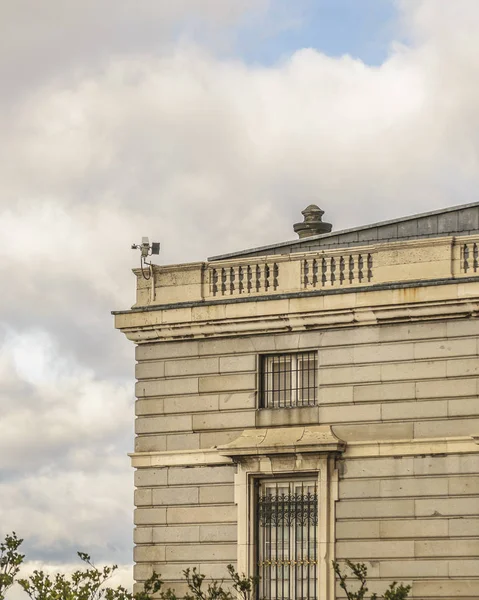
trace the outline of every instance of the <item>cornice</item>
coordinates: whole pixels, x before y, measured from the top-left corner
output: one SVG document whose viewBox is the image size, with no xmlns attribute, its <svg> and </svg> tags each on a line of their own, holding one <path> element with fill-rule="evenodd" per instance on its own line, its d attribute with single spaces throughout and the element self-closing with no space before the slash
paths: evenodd
<svg viewBox="0 0 479 600">
<path fill-rule="evenodd" d="M 279 304 L 275 303 L 274 314 L 267 314 L 267 310 L 260 314 L 242 315 L 220 318 L 221 310 L 217 312 L 218 317 L 205 309 L 203 315 L 199 312 L 193 315 L 190 309 L 179 310 L 175 316 L 177 322 L 162 322 L 161 313 L 142 313 L 136 323 L 132 322 L 125 314 L 125 322 L 117 322 L 117 326 L 131 340 L 138 344 L 159 341 L 189 340 L 216 337 L 244 336 L 305 331 L 310 330 L 379 325 L 396 323 L 469 318 L 477 318 L 479 314 L 479 297 L 475 296 L 445 300 L 437 300 L 388 304 L 353 306 L 342 308 L 317 308 L 313 298 L 305 299 L 304 310 L 301 309 L 302 302 L 297 302 L 293 305 L 286 299 Z M 387 301 L 387 295 L 377 300 Z"/>
</svg>

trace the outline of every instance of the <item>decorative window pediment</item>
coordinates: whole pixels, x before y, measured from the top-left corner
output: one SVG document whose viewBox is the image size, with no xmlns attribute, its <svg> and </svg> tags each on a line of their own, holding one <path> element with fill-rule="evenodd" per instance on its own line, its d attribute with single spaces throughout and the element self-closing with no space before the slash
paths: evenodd
<svg viewBox="0 0 479 600">
<path fill-rule="evenodd" d="M 316 454 L 335 453 L 341 452 L 345 449 L 346 443 L 336 437 L 329 426 L 311 426 L 253 429 L 245 429 L 240 436 L 228 444 L 218 447 L 219 453 L 234 459 L 251 456 L 265 456 L 287 454 L 305 454 L 312 453 Z"/>
</svg>

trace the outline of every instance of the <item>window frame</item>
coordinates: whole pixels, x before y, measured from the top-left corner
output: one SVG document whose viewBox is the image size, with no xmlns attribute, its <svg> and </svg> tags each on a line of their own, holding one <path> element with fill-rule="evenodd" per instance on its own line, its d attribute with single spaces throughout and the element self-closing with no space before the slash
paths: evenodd
<svg viewBox="0 0 479 600">
<path fill-rule="evenodd" d="M 319 521 L 320 517 L 318 473 L 296 473 L 289 476 L 285 475 L 254 478 L 254 540 L 254 573 L 259 576 L 263 573 L 260 583 L 260 597 L 266 600 L 278 600 L 286 597 L 292 600 L 319 600 L 318 580 L 319 564 Z M 297 491 L 300 487 L 303 502 L 305 487 L 314 489 L 313 502 L 313 523 L 310 522 L 311 514 L 308 507 L 307 543 L 306 558 L 305 557 L 305 537 L 304 522 L 301 527 L 301 535 L 298 537 L 298 524 L 296 515 L 290 516 L 290 522 L 285 523 L 284 515 L 279 528 L 277 523 L 267 528 L 260 528 L 260 489 L 276 488 L 276 498 L 280 497 L 278 492 L 281 488 L 287 490 L 285 498 L 296 503 Z M 264 536 L 268 536 L 268 531 L 270 536 L 268 559 L 278 561 L 282 558 L 281 572 L 283 576 L 264 578 L 265 565 L 261 565 L 261 559 L 267 563 L 267 555 L 261 556 L 261 550 L 269 546 Z M 276 511 L 284 507 L 280 501 L 276 506 Z M 298 565 L 298 561 L 306 561 L 306 578 L 304 563 Z M 313 547 L 311 564 L 311 535 Z M 274 538 L 276 548 L 272 548 Z M 285 578 L 285 565 L 288 577 Z M 269 595 L 266 589 L 269 582 Z M 313 592 L 304 595 L 304 591 Z M 298 546 L 299 539 L 301 544 L 300 550 Z M 275 571 L 271 568 L 271 575 Z M 280 585 L 282 592 L 278 592 Z M 270 513 L 274 513 L 273 507 Z M 276 569 L 280 568 L 277 563 Z"/>
<path fill-rule="evenodd" d="M 259 356 L 259 397 L 258 408 L 263 409 L 300 408 L 318 406 L 318 350 L 312 349 L 299 351 L 263 354 Z M 279 387 L 275 383 L 275 367 L 279 367 L 279 383 Z M 303 385 L 303 377 L 307 372 L 307 386 Z M 299 365 L 307 363 L 314 363 L 305 369 Z M 290 365 L 288 369 L 284 368 L 289 360 Z M 312 380 L 312 386 L 310 382 L 310 376 Z"/>
</svg>

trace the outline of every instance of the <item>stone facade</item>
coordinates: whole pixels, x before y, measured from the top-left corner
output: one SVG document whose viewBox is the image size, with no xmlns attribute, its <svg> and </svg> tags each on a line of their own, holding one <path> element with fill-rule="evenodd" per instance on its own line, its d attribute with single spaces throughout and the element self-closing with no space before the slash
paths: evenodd
<svg viewBox="0 0 479 600">
<path fill-rule="evenodd" d="M 479 226 L 459 233 L 456 229 L 422 239 L 398 239 L 350 248 L 270 253 L 264 248 L 261 255 L 228 258 L 202 263 L 152 268 L 152 278 L 147 282 L 137 270 L 137 304 L 130 310 L 115 313 L 116 324 L 136 345 L 136 439 L 132 462 L 135 469 L 135 579 L 142 582 L 154 569 L 181 592 L 181 570 L 196 566 L 209 577 L 223 578 L 229 562 L 252 574 L 255 568 L 255 536 L 250 485 L 258 477 L 282 477 L 308 473 L 318 477 L 319 501 L 317 599 L 343 598 L 331 571 L 332 558 L 366 562 L 371 578 L 370 591 L 382 591 L 392 579 L 411 584 L 413 599 L 479 598 L 479 287 L 478 258 Z M 317 351 L 317 393 L 314 405 L 288 408 L 261 408 L 261 360 L 264 355 Z M 477 211 L 478 205 L 469 205 L 469 215 Z"/>
</svg>

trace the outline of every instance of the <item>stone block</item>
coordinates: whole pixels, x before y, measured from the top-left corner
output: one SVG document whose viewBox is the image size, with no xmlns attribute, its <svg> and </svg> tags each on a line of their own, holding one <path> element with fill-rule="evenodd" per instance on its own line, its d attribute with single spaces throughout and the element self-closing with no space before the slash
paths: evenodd
<svg viewBox="0 0 479 600">
<path fill-rule="evenodd" d="M 221 356 L 219 360 L 219 367 L 220 373 L 229 373 L 249 371 L 256 371 L 257 367 L 257 354 L 252 354 L 248 355 Z"/>
<path fill-rule="evenodd" d="M 424 457 L 414 457 L 414 474 L 417 475 L 462 474 L 472 473 L 479 474 L 479 454 L 473 454 L 471 455 L 428 456 Z"/>
<path fill-rule="evenodd" d="M 228 564 L 234 564 L 236 561 L 236 556 L 234 560 L 230 560 L 226 562 L 217 562 L 211 563 L 205 562 L 200 563 L 200 567 L 199 568 L 200 572 L 205 574 L 207 579 L 225 580 L 225 582 L 229 582 L 229 575 L 227 569 Z"/>
<path fill-rule="evenodd" d="M 442 338 L 446 336 L 446 322 L 424 322 L 422 323 L 416 323 L 396 325 L 389 325 L 378 328 L 379 333 L 379 337 L 378 341 L 383 342 L 406 341 L 414 341 L 423 339 Z"/>
<path fill-rule="evenodd" d="M 409 538 L 414 539 L 423 537 L 427 538 L 442 537 L 447 537 L 449 520 L 445 519 L 433 518 L 435 519 L 419 519 L 407 520 L 403 519 L 393 520 L 381 520 L 379 524 L 380 538 Z"/>
<path fill-rule="evenodd" d="M 462 559 L 454 560 L 449 561 L 448 566 L 448 573 L 451 578 L 457 577 L 468 578 L 472 578 L 477 577 L 478 569 L 478 562 L 477 558 L 473 560 L 466 560 Z"/>
<path fill-rule="evenodd" d="M 200 448 L 200 435 L 193 433 L 188 433 L 186 434 L 169 434 L 165 436 L 166 442 L 166 451 L 185 450 L 194 450 Z"/>
<path fill-rule="evenodd" d="M 227 444 L 235 439 L 240 436 L 242 430 L 229 430 L 225 431 L 207 431 L 200 433 L 200 448 L 210 448 L 220 446 Z"/>
<path fill-rule="evenodd" d="M 429 477 L 423 478 L 416 477 L 414 478 L 390 479 L 385 479 L 380 482 L 380 497 L 401 497 L 430 496 L 447 496 L 448 492 L 448 478 Z"/>
<path fill-rule="evenodd" d="M 230 338 L 220 338 L 204 340 L 199 341 L 199 352 L 201 356 L 210 356 L 208 355 L 220 356 L 234 354 L 241 354 L 245 353 L 250 354 L 258 351 L 263 352 L 274 351 L 274 336 L 266 336 L 259 339 L 248 337 L 238 337 L 233 340 Z M 255 344 L 258 344 L 261 349 L 257 351 Z"/>
<path fill-rule="evenodd" d="M 149 546 L 144 545 L 140 546 L 135 546 L 133 553 L 134 561 L 138 563 L 145 562 L 163 562 L 165 559 L 165 547 L 158 545 L 153 545 Z"/>
<path fill-rule="evenodd" d="M 360 385 L 354 386 L 354 402 L 369 401 L 378 401 L 413 399 L 415 398 L 415 382 L 402 382 L 400 383 L 381 383 L 374 385 Z"/>
<path fill-rule="evenodd" d="M 442 377 L 446 377 L 446 367 L 447 361 L 422 361 L 418 362 L 410 362 L 391 364 L 381 364 L 380 369 L 381 376 L 376 379 L 383 381 L 406 380 L 419 380 Z"/>
<path fill-rule="evenodd" d="M 135 376 L 137 380 L 148 379 L 159 379 L 164 377 L 165 373 L 165 361 L 144 361 L 139 363 L 135 367 Z"/>
<path fill-rule="evenodd" d="M 365 382 L 377 382 L 381 381 L 380 365 L 372 365 L 370 366 L 357 366 L 320 368 L 319 371 L 319 379 L 320 385 L 343 385 Z"/>
<path fill-rule="evenodd" d="M 164 410 L 163 399 L 155 398 L 153 399 L 142 399 L 136 400 L 135 405 L 135 414 L 138 416 L 145 416 L 150 415 L 154 416 L 163 414 Z"/>
<path fill-rule="evenodd" d="M 344 479 L 364 477 L 368 478 L 375 477 L 402 477 L 414 474 L 414 461 L 413 457 L 404 457 L 392 458 L 372 458 L 350 459 L 345 459 L 341 461 L 342 473 L 342 478 Z"/>
<path fill-rule="evenodd" d="M 199 378 L 199 390 L 201 393 L 228 392 L 237 392 L 249 390 L 254 392 L 256 389 L 256 376 L 255 372 L 250 374 L 241 374 L 212 376 Z"/>
<path fill-rule="evenodd" d="M 141 398 L 152 396 L 174 396 L 184 394 L 198 394 L 198 377 L 193 378 L 181 378 L 173 379 L 151 380 L 137 382 L 135 389 L 136 397 Z"/>
<path fill-rule="evenodd" d="M 476 397 L 472 398 L 459 398 L 451 399 L 447 401 L 448 405 L 448 416 L 452 417 L 461 416 L 479 416 L 479 399 Z"/>
<path fill-rule="evenodd" d="M 168 359 L 186 357 L 199 356 L 199 345 L 198 341 L 183 341 L 181 342 L 168 342 L 141 344 L 135 347 L 135 356 L 137 361 Z"/>
<path fill-rule="evenodd" d="M 368 327 L 364 326 L 351 329 L 340 329 L 325 331 L 322 336 L 320 342 L 321 348 L 326 348 L 332 346 L 338 346 L 342 345 L 355 346 L 362 344 L 374 344 L 380 341 L 380 330 L 383 328 L 373 327 Z"/>
<path fill-rule="evenodd" d="M 237 508 L 233 505 L 223 505 L 221 506 L 206 506 L 184 507 L 171 507 L 167 509 L 167 520 L 168 524 L 192 524 L 215 523 L 235 523 L 237 519 Z"/>
<path fill-rule="evenodd" d="M 156 506 L 164 506 L 188 504 L 197 504 L 199 500 L 199 491 L 198 487 L 191 487 L 180 486 L 176 487 L 160 488 L 153 489 L 153 504 Z"/>
<path fill-rule="evenodd" d="M 148 564 L 142 563 L 144 564 L 138 564 L 133 566 L 133 577 L 136 582 L 142 582 L 149 578 L 153 574 L 154 568 L 152 564 Z M 136 583 L 137 591 L 139 591 L 143 587 Z"/>
<path fill-rule="evenodd" d="M 413 438 L 413 422 L 402 422 L 400 423 L 379 423 L 367 424 L 345 425 L 333 425 L 333 431 L 337 437 L 345 441 L 371 441 L 384 440 L 407 439 Z"/>
<path fill-rule="evenodd" d="M 357 519 L 374 517 L 378 518 L 385 517 L 412 517 L 415 515 L 414 506 L 415 501 L 407 499 L 401 500 L 391 500 L 365 500 L 341 501 L 336 504 L 336 513 L 338 519 L 347 518 L 353 518 Z"/>
<path fill-rule="evenodd" d="M 235 465 L 229 466 L 185 467 L 173 467 L 168 469 L 168 485 L 173 486 L 177 485 L 202 484 L 232 483 L 236 469 Z"/>
<path fill-rule="evenodd" d="M 479 520 L 477 516 L 474 518 L 451 518 L 449 521 L 449 535 L 452 537 L 466 537 L 470 536 L 479 538 Z"/>
<path fill-rule="evenodd" d="M 345 499 L 372 498 L 381 496 L 379 488 L 380 484 L 379 480 L 361 479 L 363 480 L 351 481 L 340 481 L 339 488 L 339 499 Z"/>
<path fill-rule="evenodd" d="M 256 419 L 255 424 L 258 427 L 271 427 L 314 424 L 318 424 L 319 407 L 316 406 L 312 407 L 287 408 L 271 409 L 262 409 L 255 412 Z"/>
<path fill-rule="evenodd" d="M 443 576 L 448 573 L 448 561 L 433 561 L 412 559 L 414 560 L 398 560 L 392 561 L 382 560 L 379 564 L 380 577 L 393 581 L 401 581 L 405 578 L 416 578 L 438 577 Z"/>
<path fill-rule="evenodd" d="M 146 487 L 166 485 L 167 483 L 167 469 L 165 468 L 160 469 L 156 468 L 143 468 L 135 470 L 134 475 L 134 485 L 137 487 Z"/>
<path fill-rule="evenodd" d="M 146 505 L 151 506 L 153 505 L 152 496 L 152 488 L 139 488 L 134 491 L 134 503 L 137 507 Z"/>
<path fill-rule="evenodd" d="M 415 516 L 424 517 L 434 516 L 439 517 L 464 515 L 465 516 L 477 516 L 478 502 L 477 498 L 471 498 L 454 497 L 450 498 L 436 498 L 418 499 L 413 501 L 415 505 Z"/>
<path fill-rule="evenodd" d="M 416 342 L 414 345 L 414 359 L 443 358 L 469 356 L 477 354 L 477 342 L 476 338 L 461 339 L 440 339 L 428 342 Z"/>
<path fill-rule="evenodd" d="M 414 557 L 414 541 L 400 541 L 396 540 L 386 541 L 379 541 L 375 540 L 361 541 L 349 540 L 342 542 L 336 542 L 336 554 L 337 558 L 341 558 L 360 561 L 377 558 L 385 559 L 390 558 Z"/>
<path fill-rule="evenodd" d="M 152 530 L 152 541 L 156 544 L 181 543 L 200 542 L 200 526 L 196 525 L 192 526 L 188 525 L 186 526 L 180 526 L 154 527 Z"/>
<path fill-rule="evenodd" d="M 475 419 L 453 419 L 418 422 L 414 423 L 414 438 L 431 437 L 471 436 L 475 434 L 479 429 L 479 418 Z"/>
<path fill-rule="evenodd" d="M 382 420 L 393 420 L 402 419 L 406 420 L 413 419 L 417 420 L 443 417 L 447 417 L 448 413 L 448 405 L 447 400 L 437 400 L 435 401 L 427 401 L 421 402 L 417 401 L 409 402 L 394 402 L 382 404 L 381 409 Z"/>
<path fill-rule="evenodd" d="M 447 360 L 446 362 L 447 366 L 447 377 L 466 377 L 477 376 L 479 373 L 479 361 L 477 357 L 472 358 L 463 358 Z"/>
<path fill-rule="evenodd" d="M 134 544 L 149 544 L 153 543 L 153 527 L 135 527 L 133 534 Z"/>
<path fill-rule="evenodd" d="M 451 320 L 446 322 L 446 338 L 478 336 L 479 334 L 479 319 L 475 318 L 468 318 L 470 319 Z"/>
<path fill-rule="evenodd" d="M 357 539 L 364 539 L 379 538 L 379 521 L 367 520 L 349 520 L 345 521 L 341 521 L 336 524 L 336 540 Z"/>
<path fill-rule="evenodd" d="M 450 496 L 457 495 L 479 495 L 479 475 L 473 476 L 470 475 L 466 476 L 460 476 L 450 477 L 448 480 L 449 487 L 448 488 L 448 492 Z"/>
<path fill-rule="evenodd" d="M 255 419 L 256 411 L 250 411 L 232 412 L 234 411 L 224 411 L 214 414 L 197 414 L 192 416 L 192 421 L 193 431 L 197 431 L 212 430 L 216 429 L 220 430 L 230 428 L 246 428 L 255 426 Z"/>
<path fill-rule="evenodd" d="M 401 361 L 412 360 L 414 357 L 414 345 L 411 343 L 404 343 L 388 344 L 379 344 L 355 347 L 353 353 L 353 362 L 356 364 Z"/>
<path fill-rule="evenodd" d="M 192 417 L 189 415 L 176 415 L 174 416 L 144 417 L 138 417 L 135 422 L 135 430 L 137 434 L 160 433 L 183 431 L 192 431 Z"/>
<path fill-rule="evenodd" d="M 234 485 L 216 485 L 214 486 L 205 486 L 200 488 L 199 500 L 200 504 L 230 504 L 234 503 Z"/>
<path fill-rule="evenodd" d="M 164 398 L 164 414 L 202 412 L 217 411 L 219 406 L 219 395 L 195 395 L 191 396 Z"/>
<path fill-rule="evenodd" d="M 139 508 L 134 511 L 134 521 L 135 525 L 149 525 L 162 524 L 166 523 L 166 508 Z"/>
<path fill-rule="evenodd" d="M 184 377 L 193 375 L 214 374 L 219 373 L 219 359 L 216 357 L 209 357 L 207 358 L 201 358 L 174 360 L 167 361 L 165 367 L 165 373 L 166 377 Z"/>
<path fill-rule="evenodd" d="M 228 393 L 219 394 L 219 410 L 236 410 L 255 409 L 257 404 L 256 399 L 256 391 L 252 392 Z"/>
<path fill-rule="evenodd" d="M 233 542 L 237 540 L 237 525 L 221 525 L 200 525 L 200 542 L 222 542 L 226 541 Z"/>
<path fill-rule="evenodd" d="M 203 561 L 235 561 L 237 549 L 235 544 L 208 544 L 204 543 L 200 545 L 191 544 L 178 546 L 166 546 L 166 561 L 192 561 L 200 559 Z"/>
<path fill-rule="evenodd" d="M 453 398 L 466 396 L 472 396 L 476 395 L 478 387 L 477 378 L 468 378 L 466 379 L 443 379 L 431 381 L 418 381 L 416 384 L 416 395 L 418 399 L 429 398 Z"/>
<path fill-rule="evenodd" d="M 345 366 L 349 365 L 353 363 L 353 357 L 354 351 L 353 347 L 345 346 L 345 347 L 325 349 L 319 352 L 318 361 L 319 365 L 323 367 L 328 366 Z"/>
<path fill-rule="evenodd" d="M 381 421 L 381 405 L 377 404 L 355 404 L 357 405 L 339 406 L 325 406 L 319 408 L 319 423 L 324 424 L 343 423 L 347 422 L 356 423 L 363 421 Z"/>
<path fill-rule="evenodd" d="M 164 436 L 154 435 L 143 435 L 135 437 L 134 444 L 135 452 L 166 451 L 166 439 Z"/>
<path fill-rule="evenodd" d="M 318 392 L 318 405 L 330 404 L 351 403 L 353 402 L 353 386 L 336 386 L 330 387 L 324 386 L 320 380 L 320 386 Z"/>
<path fill-rule="evenodd" d="M 426 557 L 430 558 L 449 557 L 459 556 L 474 557 L 479 557 L 479 540 L 465 539 L 460 540 L 452 539 L 443 539 L 441 540 L 419 540 L 414 542 L 414 551 L 416 557 Z"/>
</svg>

